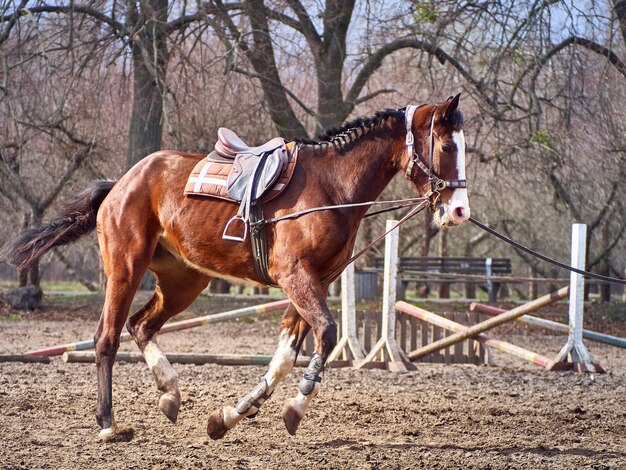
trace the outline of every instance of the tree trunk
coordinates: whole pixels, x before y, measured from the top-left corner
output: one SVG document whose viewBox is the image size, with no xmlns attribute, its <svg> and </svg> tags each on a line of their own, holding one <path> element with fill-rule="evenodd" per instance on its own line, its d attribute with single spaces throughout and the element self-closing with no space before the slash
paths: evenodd
<svg viewBox="0 0 626 470">
<path fill-rule="evenodd" d="M 626 0 L 613 0 L 614 9 L 615 13 L 620 25 L 620 30 L 625 44 L 626 42 Z"/>
<path fill-rule="evenodd" d="M 17 271 L 18 283 L 18 287 L 25 287 L 28 283 L 28 275 L 29 269 L 22 269 Z M 22 230 L 27 230 L 30 226 L 30 213 L 26 212 L 23 215 Z"/>
<path fill-rule="evenodd" d="M 220 294 L 226 294 L 230 293 L 230 289 L 231 285 L 229 282 L 219 278 L 215 278 L 211 280 L 209 287 L 210 292 Z"/>
<path fill-rule="evenodd" d="M 41 279 L 40 270 L 40 261 L 36 260 L 26 269 L 18 271 L 18 279 L 19 287 L 23 287 L 30 285 L 40 288 Z M 24 229 L 41 224 L 43 216 L 43 211 L 36 206 L 31 209 L 31 213 L 25 213 L 24 216 L 23 225 Z"/>
<path fill-rule="evenodd" d="M 252 36 L 254 45 L 252 49 L 247 55 L 256 73 L 261 76 L 260 82 L 268 108 L 270 116 L 281 136 L 289 139 L 306 136 L 306 131 L 296 116 L 292 108 L 279 75 L 275 60 L 273 47 L 270 35 L 266 9 L 263 0 L 248 0 L 246 4 L 247 12 L 252 29 Z"/>
<path fill-rule="evenodd" d="M 131 167 L 145 156 L 161 148 L 163 124 L 163 107 L 166 90 L 166 71 L 168 59 L 167 36 L 166 29 L 168 4 L 167 0 L 144 0 L 137 4 L 133 1 L 129 2 L 128 23 L 137 31 L 132 37 L 133 91 L 133 98 L 130 127 L 128 138 L 127 168 Z"/>
<path fill-rule="evenodd" d="M 610 251 L 607 251 L 607 248 L 610 243 L 610 234 L 609 229 L 610 225 L 608 221 L 604 225 L 602 233 L 602 247 L 604 254 L 598 268 L 598 273 L 606 276 L 610 276 L 610 266 L 609 261 Z M 611 298 L 611 284 L 607 283 L 599 284 L 600 302 L 610 302 Z"/>
<path fill-rule="evenodd" d="M 327 55 L 321 62 L 318 68 L 318 111 L 317 130 L 318 134 L 323 133 L 327 128 L 334 127 L 341 125 L 346 118 L 350 111 L 344 103 L 342 91 L 342 83 L 343 61 L 335 56 L 340 54 L 337 52 L 333 55 Z"/>
<path fill-rule="evenodd" d="M 346 118 L 354 107 L 353 103 L 346 104 L 344 100 L 342 83 L 344 64 L 347 56 L 346 51 L 346 37 L 354 8 L 355 0 L 333 0 L 327 1 L 323 21 L 324 25 L 323 38 L 323 44 L 320 50 L 320 57 L 316 59 L 317 69 L 318 95 L 317 123 L 318 131 L 323 131 L 327 128 L 340 125 Z"/>
</svg>

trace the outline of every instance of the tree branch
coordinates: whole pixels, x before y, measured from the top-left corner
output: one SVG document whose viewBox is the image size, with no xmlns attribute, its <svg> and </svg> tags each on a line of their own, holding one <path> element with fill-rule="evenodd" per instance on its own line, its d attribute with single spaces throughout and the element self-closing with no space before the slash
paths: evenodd
<svg viewBox="0 0 626 470">
<path fill-rule="evenodd" d="M 592 268 L 601 261 L 604 257 L 608 255 L 622 238 L 626 230 L 626 218 L 621 225 L 618 233 L 610 244 L 592 261 L 588 263 L 588 269 Z"/>
<path fill-rule="evenodd" d="M 531 79 L 531 89 L 533 89 L 536 81 L 544 66 L 548 63 L 551 58 L 564 49 L 572 45 L 579 45 L 591 51 L 608 59 L 611 64 L 615 66 L 619 73 L 626 77 L 626 66 L 613 51 L 597 43 L 588 39 L 576 36 L 571 36 L 553 47 L 530 67 L 525 70 L 518 79 L 516 83 L 520 83 L 527 74 L 533 71 Z M 516 87 L 513 92 L 515 95 Z"/>
<path fill-rule="evenodd" d="M 195 22 L 206 21 L 207 17 L 216 14 L 218 11 L 218 7 L 206 1 L 204 4 L 198 4 L 198 11 L 194 14 L 181 16 L 167 23 L 166 30 L 169 34 L 185 28 Z M 224 12 L 240 10 L 244 9 L 244 3 L 230 3 L 225 5 L 221 3 L 219 10 Z"/>
<path fill-rule="evenodd" d="M 39 205 L 42 211 L 48 208 L 54 201 L 65 185 L 80 166 L 85 159 L 90 156 L 92 150 L 96 144 L 92 144 L 74 155 L 70 164 L 57 183 L 44 199 L 42 199 Z"/>
<path fill-rule="evenodd" d="M 0 44 L 7 40 L 11 31 L 17 22 L 20 16 L 20 11 L 24 9 L 28 1 L 29 0 L 21 0 L 20 5 L 16 8 L 15 12 L 10 15 L 4 15 L 0 21 L 0 23 L 7 23 L 0 31 Z"/>
<path fill-rule="evenodd" d="M 273 83 L 274 85 L 283 87 L 285 93 L 295 101 L 305 112 L 313 117 L 317 117 L 317 113 L 300 100 L 297 95 L 296 95 L 287 88 L 282 85 L 282 83 L 277 83 L 271 80 L 270 78 L 260 74 L 243 69 L 239 67 L 233 67 L 232 70 L 236 72 L 258 80 Z"/>
<path fill-rule="evenodd" d="M 53 13 L 57 14 L 64 13 L 81 13 L 91 17 L 102 23 L 104 23 L 111 27 L 115 32 L 124 35 L 128 33 L 126 30 L 125 25 L 113 19 L 96 9 L 85 5 L 76 5 L 72 3 L 71 5 L 48 5 L 46 4 L 30 8 L 26 7 L 20 8 L 12 15 L 6 15 L 0 18 L 0 22 L 11 21 L 14 15 L 21 17 L 42 13 Z"/>
<path fill-rule="evenodd" d="M 396 91 L 397 90 L 391 89 L 381 89 L 376 91 L 362 97 L 355 100 L 355 105 L 358 105 L 374 98 L 382 94 L 392 93 Z"/>
<path fill-rule="evenodd" d="M 357 76 L 346 97 L 346 102 L 353 105 L 356 104 L 357 100 L 365 85 L 374 72 L 380 68 L 384 59 L 392 53 L 399 50 L 408 48 L 421 50 L 437 58 L 441 64 L 450 63 L 467 81 L 481 96 L 488 105 L 495 110 L 496 106 L 492 101 L 485 93 L 483 85 L 471 75 L 469 71 L 459 62 L 442 49 L 428 42 L 417 39 L 409 38 L 401 38 L 383 46 L 371 55 Z"/>
<path fill-rule="evenodd" d="M 310 16 L 302 4 L 299 0 L 287 0 L 287 3 L 295 13 L 299 21 L 300 31 L 306 39 L 311 51 L 315 55 L 319 55 L 319 52 L 322 40 L 311 19 Z"/>
<path fill-rule="evenodd" d="M 67 272 L 71 277 L 75 279 L 81 284 L 87 288 L 90 292 L 94 292 L 98 291 L 98 287 L 78 273 L 74 266 L 72 264 L 63 254 L 59 249 L 55 247 L 52 252 L 57 258 L 64 266 Z"/>
</svg>

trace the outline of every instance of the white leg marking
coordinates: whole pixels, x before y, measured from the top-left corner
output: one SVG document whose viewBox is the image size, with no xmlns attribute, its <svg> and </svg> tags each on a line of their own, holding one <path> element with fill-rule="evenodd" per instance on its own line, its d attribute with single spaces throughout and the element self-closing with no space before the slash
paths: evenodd
<svg viewBox="0 0 626 470">
<path fill-rule="evenodd" d="M 291 345 L 296 341 L 295 335 L 289 336 L 288 337 L 286 332 L 282 332 L 279 340 L 279 344 L 270 364 L 268 371 L 264 377 L 268 385 L 268 392 L 271 393 L 282 379 L 292 370 L 297 355 Z"/>
<path fill-rule="evenodd" d="M 268 394 L 272 392 L 278 384 L 291 370 L 295 361 L 296 354 L 291 346 L 295 340 L 295 335 L 288 336 L 286 332 L 282 332 L 279 339 L 279 343 L 276 351 L 269 366 L 268 371 L 263 377 L 268 385 Z M 235 427 L 245 416 L 249 416 L 254 414 L 258 411 L 257 407 L 253 406 L 245 413 L 239 414 L 234 406 L 225 406 L 222 411 L 224 426 L 229 430 Z"/>
<path fill-rule="evenodd" d="M 223 413 L 224 423 L 225 427 L 229 430 L 235 427 L 245 416 L 244 414 L 239 414 L 234 407 L 230 406 L 225 406 L 223 409 Z"/>
<path fill-rule="evenodd" d="M 106 440 L 114 436 L 117 432 L 117 426 L 114 418 L 113 409 L 111 412 L 111 427 L 107 428 L 101 430 L 98 436 L 101 439 Z"/>
<path fill-rule="evenodd" d="M 155 341 L 151 339 L 145 347 L 143 352 L 146 362 L 157 382 L 157 386 L 161 391 L 163 387 L 168 388 L 173 387 L 178 391 L 178 377 L 175 371 Z"/>
<path fill-rule="evenodd" d="M 297 396 L 292 400 L 292 404 L 293 408 L 297 411 L 300 416 L 304 416 L 306 410 L 315 396 L 317 395 L 319 390 L 320 384 L 316 383 L 312 392 L 308 395 L 303 395 L 302 392 L 298 392 Z"/>
</svg>

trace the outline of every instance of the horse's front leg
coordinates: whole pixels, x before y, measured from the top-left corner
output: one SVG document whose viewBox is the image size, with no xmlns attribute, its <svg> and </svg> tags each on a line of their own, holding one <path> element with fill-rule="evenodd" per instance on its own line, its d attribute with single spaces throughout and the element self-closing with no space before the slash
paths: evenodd
<svg viewBox="0 0 626 470">
<path fill-rule="evenodd" d="M 323 372 L 327 359 L 337 343 L 337 327 L 325 301 L 326 293 L 320 286 L 319 282 L 310 284 L 310 289 L 304 289 L 300 286 L 288 293 L 303 319 L 312 327 L 315 339 L 315 351 L 312 355 L 310 362 L 299 383 L 297 396 L 290 400 L 284 405 L 282 413 L 284 422 L 289 434 L 295 435 L 301 421 L 307 409 L 319 390 Z"/>
<path fill-rule="evenodd" d="M 262 378 L 259 384 L 233 406 L 226 406 L 212 413 L 209 418 L 207 428 L 208 435 L 213 439 L 220 439 L 230 430 L 236 426 L 244 417 L 254 417 L 258 412 L 261 406 L 271 395 L 278 384 L 292 369 L 303 341 L 310 328 L 306 322 L 301 318 L 294 306 L 290 304 L 284 316 L 279 337 L 279 344 L 266 373 Z"/>
</svg>

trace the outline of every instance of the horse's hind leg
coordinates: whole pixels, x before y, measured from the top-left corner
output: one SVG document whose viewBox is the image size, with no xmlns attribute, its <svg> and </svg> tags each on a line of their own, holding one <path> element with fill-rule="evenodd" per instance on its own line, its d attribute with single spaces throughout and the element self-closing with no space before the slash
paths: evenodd
<svg viewBox="0 0 626 470">
<path fill-rule="evenodd" d="M 278 384 L 292 369 L 303 341 L 310 328 L 308 324 L 301 318 L 294 306 L 291 303 L 284 315 L 279 338 L 279 344 L 266 373 L 259 384 L 244 397 L 239 400 L 235 406 L 227 406 L 212 413 L 209 418 L 207 426 L 208 435 L 213 439 L 220 439 L 245 417 L 252 417 L 258 413 L 260 407 L 271 395 Z"/>
<path fill-rule="evenodd" d="M 178 383 L 178 376 L 157 343 L 155 335 L 165 323 L 169 319 L 189 306 L 207 285 L 210 278 L 188 267 L 157 247 L 151 267 L 157 278 L 157 285 L 153 296 L 145 306 L 128 320 L 127 327 L 141 351 L 152 373 L 158 389 L 162 392 L 159 402 L 159 408 L 174 424 L 177 419 L 181 398 Z"/>
<path fill-rule="evenodd" d="M 119 346 L 119 338 L 128 314 L 134 295 L 148 264 L 149 256 L 145 256 L 135 253 L 135 257 L 130 254 L 114 259 L 106 255 L 107 252 L 103 251 L 107 279 L 105 300 L 101 317 L 97 327 L 94 339 L 98 382 L 98 389 L 96 413 L 96 420 L 102 429 L 98 437 L 106 440 L 114 437 L 118 432 L 113 415 L 112 404 L 112 372 L 116 354 Z"/>
</svg>

